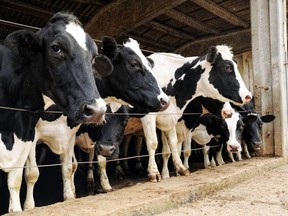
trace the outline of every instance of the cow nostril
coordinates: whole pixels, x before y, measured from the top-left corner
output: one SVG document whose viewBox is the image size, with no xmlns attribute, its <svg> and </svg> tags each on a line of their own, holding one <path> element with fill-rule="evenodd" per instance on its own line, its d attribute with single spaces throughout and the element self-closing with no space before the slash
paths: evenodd
<svg viewBox="0 0 288 216">
<path fill-rule="evenodd" d="M 93 115 L 95 111 L 94 112 L 94 107 L 91 107 L 91 105 L 85 104 L 83 107 L 84 114 L 87 116 L 92 116 Z"/>
<path fill-rule="evenodd" d="M 160 102 L 163 108 L 164 107 L 169 107 L 167 106 L 171 103 L 170 102 L 168 98 L 162 98 L 161 97 Z"/>
<path fill-rule="evenodd" d="M 247 95 L 245 98 L 245 102 L 247 103 L 251 101 L 251 99 L 252 99 L 250 95 Z"/>
</svg>

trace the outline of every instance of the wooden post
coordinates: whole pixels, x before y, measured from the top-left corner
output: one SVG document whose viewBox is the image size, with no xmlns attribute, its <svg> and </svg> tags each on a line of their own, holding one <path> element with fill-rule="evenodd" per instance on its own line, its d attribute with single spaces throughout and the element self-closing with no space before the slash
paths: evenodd
<svg viewBox="0 0 288 216">
<path fill-rule="evenodd" d="M 261 111 L 262 115 L 269 114 L 274 114 L 276 118 L 273 123 L 264 124 L 262 132 L 263 146 L 263 155 L 268 155 L 283 156 L 287 161 L 288 157 L 288 151 L 287 120 L 287 68 L 286 64 L 287 60 L 286 7 L 286 0 L 280 1 L 258 0 L 254 0 L 249 2 L 251 3 L 251 22 L 252 44 L 252 50 L 254 82 L 254 93 L 256 105 L 256 110 Z"/>
</svg>

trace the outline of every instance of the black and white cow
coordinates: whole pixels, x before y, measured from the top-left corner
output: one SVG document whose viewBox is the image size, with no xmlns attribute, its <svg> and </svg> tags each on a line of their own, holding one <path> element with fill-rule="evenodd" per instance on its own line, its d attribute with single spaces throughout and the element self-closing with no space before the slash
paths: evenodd
<svg viewBox="0 0 288 216">
<path fill-rule="evenodd" d="M 136 110 L 141 109 L 141 112 L 156 112 L 164 110 L 167 108 L 170 102 L 168 96 L 162 91 L 152 72 L 152 66 L 153 66 L 143 54 L 137 41 L 131 38 L 124 42 L 123 46 L 118 47 L 116 41 L 109 37 L 104 37 L 102 41 L 103 45 L 103 54 L 109 58 L 113 65 L 114 69 L 112 73 L 106 77 L 99 79 L 96 78 L 96 83 L 102 98 L 105 98 L 105 102 L 113 101 L 117 101 L 121 104 L 128 104 L 133 106 Z"/>
<path fill-rule="evenodd" d="M 233 59 L 233 55 L 230 48 L 226 46 L 220 45 L 214 47 L 210 47 L 206 55 L 198 57 L 184 58 L 183 56 L 166 53 L 155 53 L 149 56 L 154 62 L 153 72 L 160 85 L 171 98 L 170 106 L 162 113 L 158 115 L 148 115 L 141 118 L 143 125 L 149 157 L 148 174 L 151 181 L 156 182 L 161 180 L 161 176 L 158 170 L 154 156 L 158 144 L 156 132 L 156 125 L 165 135 L 170 147 L 175 168 L 178 173 L 182 175 L 190 174 L 188 169 L 183 165 L 178 152 L 177 137 L 175 125 L 181 117 L 186 106 L 193 99 L 201 95 L 205 97 L 210 97 L 224 102 L 228 101 L 241 105 L 251 100 L 252 96 L 245 85 L 238 70 L 236 62 Z M 173 112 L 173 116 L 168 114 Z"/>
<path fill-rule="evenodd" d="M 92 163 L 96 155 L 97 159 L 98 171 L 100 178 L 100 184 L 104 192 L 112 191 L 106 171 L 106 158 L 111 159 L 118 158 L 119 154 L 119 147 L 123 139 L 124 135 L 124 130 L 128 120 L 129 116 L 129 107 L 118 103 L 113 102 L 108 104 L 107 115 L 105 123 L 101 125 L 92 127 L 90 126 L 81 126 L 77 133 L 76 141 L 76 145 L 83 151 L 89 153 L 89 166 L 87 180 L 88 185 L 94 189 L 95 184 L 94 177 L 94 164 Z"/>
<path fill-rule="evenodd" d="M 270 114 L 265 115 L 261 115 L 256 112 L 254 104 L 254 97 L 250 102 L 242 106 L 242 107 L 238 106 L 234 106 L 234 108 L 238 110 L 244 118 L 247 116 L 251 115 L 255 115 L 257 118 L 257 120 L 253 122 L 250 122 L 244 125 L 242 136 L 243 152 L 246 157 L 249 158 L 252 156 L 255 156 L 257 152 L 261 149 L 262 143 L 261 135 L 261 131 L 263 123 L 267 123 L 272 122 L 275 118 L 275 116 Z"/>
<path fill-rule="evenodd" d="M 112 73 L 105 77 L 96 76 L 97 86 L 102 97 L 108 103 L 115 101 L 125 104 L 133 105 L 133 109 L 142 108 L 146 111 L 157 111 L 165 109 L 169 104 L 169 97 L 160 89 L 159 85 L 151 72 L 151 66 L 142 53 L 137 42 L 131 38 L 124 43 L 122 48 L 118 48 L 114 38 L 103 37 L 103 53 L 109 57 L 113 64 L 113 69 Z M 74 146 L 77 132 L 80 126 L 70 127 L 67 123 L 66 117 L 62 115 L 47 114 L 37 122 L 38 139 L 49 146 L 54 153 L 60 156 L 60 160 L 62 164 L 63 190 L 63 194 L 64 200 L 75 198 L 75 194 L 74 175 L 77 168 L 77 162 L 75 156 L 72 164 L 72 160 L 74 153 Z M 46 98 L 46 110 L 57 109 L 49 98 Z M 92 141 L 86 133 L 82 139 L 86 139 L 86 148 L 88 149 Z M 108 148 L 117 150 L 118 146 L 113 146 L 107 147 L 107 143 L 100 148 Z M 113 151 L 105 151 L 105 156 L 109 156 L 108 153 L 113 155 Z M 37 178 L 34 178 L 34 184 L 30 184 L 34 186 Z M 30 175 L 36 176 L 38 174 L 35 173 Z M 95 127 L 95 133 L 97 133 L 97 127 Z M 111 117 L 110 119 L 118 117 Z M 33 189 L 29 189 L 31 192 Z M 92 154 L 90 157 L 93 158 Z"/>
<path fill-rule="evenodd" d="M 92 38 L 84 31 L 78 19 L 73 15 L 66 13 L 57 13 L 48 21 L 47 25 L 36 33 L 24 30 L 21 30 L 8 35 L 3 44 L 0 45 L 0 105 L 2 106 L 28 110 L 29 111 L 21 111 L 5 109 L 1 109 L 0 114 L 0 168 L 4 171 L 8 173 L 8 187 L 10 194 L 9 211 L 22 211 L 19 197 L 23 168 L 31 149 L 35 148 L 35 127 L 44 109 L 44 103 L 42 94 L 49 96 L 57 105 L 68 118 L 69 125 L 72 126 L 83 123 L 95 123 L 103 121 L 106 108 L 106 104 L 100 97 L 94 81 L 93 74 L 97 68 L 101 75 L 107 72 L 99 70 L 104 66 L 108 69 L 107 73 L 111 72 L 112 68 L 111 64 L 107 58 L 97 58 L 98 52 L 96 45 Z M 34 199 L 27 198 L 23 208 L 29 208 L 34 207 Z M 35 168 L 27 166 L 26 173 L 30 172 Z M 100 59 L 101 63 L 100 67 L 94 67 Z M 27 184 L 35 180 L 26 178 Z M 29 166 L 31 161 L 29 159 L 25 165 Z"/>
</svg>

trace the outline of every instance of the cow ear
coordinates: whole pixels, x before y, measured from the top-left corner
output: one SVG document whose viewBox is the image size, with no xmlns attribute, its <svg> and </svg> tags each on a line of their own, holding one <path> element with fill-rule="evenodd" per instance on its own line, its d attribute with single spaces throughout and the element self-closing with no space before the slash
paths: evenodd
<svg viewBox="0 0 288 216">
<path fill-rule="evenodd" d="M 113 66 L 111 62 L 106 56 L 99 54 L 98 56 L 94 58 L 93 66 L 94 72 L 95 79 L 96 78 L 101 79 L 103 77 L 108 75 L 112 73 L 113 69 Z"/>
<path fill-rule="evenodd" d="M 102 38 L 103 54 L 107 56 L 107 57 L 111 59 L 115 56 L 117 49 L 117 44 L 115 40 L 113 38 L 105 36 L 105 37 Z"/>
<path fill-rule="evenodd" d="M 262 122 L 267 123 L 272 122 L 275 118 L 275 116 L 273 115 L 263 115 L 265 116 L 261 116 L 261 118 Z"/>
<path fill-rule="evenodd" d="M 148 62 L 150 63 L 152 69 L 154 66 L 154 62 L 151 58 L 147 57 Z"/>
<path fill-rule="evenodd" d="M 243 118 L 244 125 L 245 124 L 251 124 L 257 120 L 258 116 L 254 114 L 249 114 Z"/>
<path fill-rule="evenodd" d="M 40 51 L 42 46 L 40 37 L 35 33 L 27 30 L 20 30 L 10 34 L 5 38 L 4 43 L 9 47 L 16 53 L 21 56 L 31 59 L 32 58 Z"/>
<path fill-rule="evenodd" d="M 209 63 L 214 64 L 216 60 L 217 56 L 217 48 L 215 46 L 211 46 L 208 50 L 208 55 L 207 53 L 206 59 Z"/>
</svg>

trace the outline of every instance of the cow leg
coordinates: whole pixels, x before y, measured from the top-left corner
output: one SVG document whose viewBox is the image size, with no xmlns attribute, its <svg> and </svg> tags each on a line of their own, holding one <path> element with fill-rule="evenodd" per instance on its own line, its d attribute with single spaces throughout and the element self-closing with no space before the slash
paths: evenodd
<svg viewBox="0 0 288 216">
<path fill-rule="evenodd" d="M 104 192 L 107 192 L 112 191 L 112 187 L 110 185 L 108 177 L 106 171 L 106 167 L 107 161 L 106 163 L 106 158 L 100 155 L 97 156 L 97 157 L 99 169 L 100 180 L 100 184 Z"/>
<path fill-rule="evenodd" d="M 64 200 L 73 199 L 76 197 L 75 190 L 74 179 L 74 175 L 76 171 L 77 167 L 77 161 L 75 157 L 74 156 L 74 150 L 75 136 L 74 136 L 69 143 L 68 146 L 69 147 L 66 152 L 60 155 L 61 167 L 62 171 L 63 187 L 63 196 Z"/>
<path fill-rule="evenodd" d="M 171 155 L 170 147 L 169 147 L 167 139 L 164 132 L 162 130 L 161 134 L 161 138 L 163 146 L 162 149 L 163 166 L 162 167 L 162 177 L 163 179 L 167 179 L 170 178 L 168 166 L 168 162 Z"/>
<path fill-rule="evenodd" d="M 165 132 L 166 137 L 170 147 L 172 154 L 172 158 L 173 162 L 176 172 L 183 176 L 185 175 L 186 176 L 190 174 L 189 170 L 184 166 L 179 155 L 178 150 L 178 141 L 177 137 L 176 128 L 174 125 L 170 130 L 166 131 Z"/>
<path fill-rule="evenodd" d="M 238 160 L 239 161 L 244 160 L 242 158 L 241 151 L 239 151 L 236 153 Z"/>
<path fill-rule="evenodd" d="M 210 146 L 204 145 L 203 146 L 203 150 L 202 148 L 204 159 L 204 166 L 205 168 L 209 168 L 210 164 L 209 153 Z"/>
<path fill-rule="evenodd" d="M 157 136 L 156 131 L 156 116 L 154 115 L 148 115 L 142 118 L 141 119 L 141 120 L 146 141 L 147 150 L 149 155 L 148 168 L 147 167 L 148 175 L 148 176 L 151 182 L 156 182 L 161 181 L 161 176 L 156 163 L 155 159 L 155 155 L 158 144 Z"/>
<path fill-rule="evenodd" d="M 183 149 L 184 153 L 183 151 L 184 155 L 183 153 L 184 161 L 183 159 L 184 165 L 188 170 L 189 168 L 189 159 L 191 155 L 191 145 L 192 137 L 192 133 L 189 132 L 187 135 L 186 139 L 184 139 L 183 145 Z"/>
<path fill-rule="evenodd" d="M 242 144 L 243 148 L 243 152 L 246 158 L 251 158 L 251 156 L 250 156 L 248 148 L 245 142 L 242 143 L 243 145 Z"/>
<path fill-rule="evenodd" d="M 217 165 L 221 165 L 225 164 L 224 159 L 223 161 L 222 153 L 223 145 L 222 143 L 220 150 L 216 152 L 216 161 Z"/>
<path fill-rule="evenodd" d="M 228 155 L 232 162 L 237 162 L 235 160 L 232 152 L 228 152 Z"/>
<path fill-rule="evenodd" d="M 95 146 L 89 151 L 88 155 L 89 159 L 88 169 L 87 180 L 87 184 L 89 188 L 93 187 L 93 189 L 95 185 L 94 174 L 94 166 L 93 162 L 95 155 Z"/>
<path fill-rule="evenodd" d="M 116 161 L 115 162 L 115 173 L 117 178 L 121 179 L 125 179 L 126 177 L 124 172 L 121 166 L 121 164 L 119 160 L 118 160 Z"/>
<path fill-rule="evenodd" d="M 35 203 L 33 194 L 35 183 L 37 182 L 39 175 L 39 170 L 37 166 L 36 157 L 36 144 L 35 142 L 31 148 L 31 149 L 27 159 L 26 164 L 27 168 L 25 170 L 25 179 L 27 187 L 26 197 L 24 205 L 24 209 L 31 209 L 35 207 Z"/>
<path fill-rule="evenodd" d="M 9 212 L 23 211 L 22 210 L 20 200 L 20 191 L 22 180 L 22 178 L 23 168 L 14 168 L 16 169 L 12 169 L 8 174 L 8 178 L 7 181 L 9 193 L 10 193 L 9 204 Z"/>
<path fill-rule="evenodd" d="M 136 156 L 140 156 L 141 154 L 142 147 L 143 141 L 143 136 L 138 136 L 137 135 L 136 140 L 135 146 Z M 142 165 L 142 162 L 140 157 L 137 157 L 136 159 L 136 163 L 135 167 L 138 174 L 143 174 L 145 173 L 144 169 Z"/>
<path fill-rule="evenodd" d="M 133 135 L 125 135 L 125 136 L 122 143 L 123 154 L 123 158 L 127 158 L 128 154 L 128 150 L 129 146 L 132 136 Z M 125 172 L 125 173 L 129 175 L 131 172 L 128 164 L 128 160 L 126 159 L 124 160 L 123 161 L 123 168 Z"/>
</svg>

